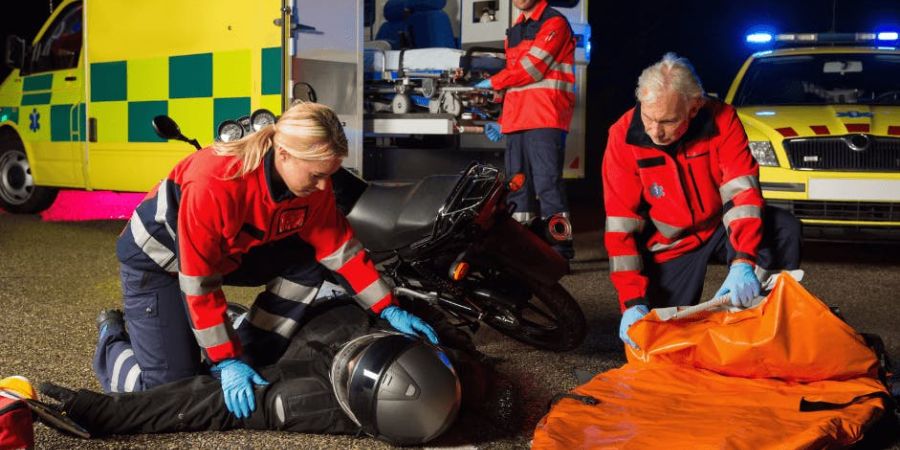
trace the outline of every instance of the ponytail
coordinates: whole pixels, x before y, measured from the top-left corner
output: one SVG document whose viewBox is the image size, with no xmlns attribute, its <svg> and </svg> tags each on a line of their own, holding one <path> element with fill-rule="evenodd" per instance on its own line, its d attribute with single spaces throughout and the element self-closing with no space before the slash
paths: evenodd
<svg viewBox="0 0 900 450">
<path fill-rule="evenodd" d="M 258 168 L 267 152 L 274 148 L 282 149 L 295 158 L 311 161 L 318 161 L 346 157 L 348 153 L 348 143 L 340 120 L 333 110 L 322 104 L 307 102 L 297 102 L 283 113 L 276 124 L 268 126 L 237 141 L 215 143 L 215 151 L 218 155 L 235 157 L 228 179 L 240 178 Z"/>
<path fill-rule="evenodd" d="M 233 179 L 240 178 L 256 169 L 262 162 L 264 155 L 273 147 L 273 143 L 275 132 L 275 125 L 270 125 L 256 132 L 235 141 L 227 142 L 217 142 L 215 145 L 215 151 L 217 155 L 224 156 L 234 156 L 235 159 L 229 168 L 226 179 Z"/>
</svg>

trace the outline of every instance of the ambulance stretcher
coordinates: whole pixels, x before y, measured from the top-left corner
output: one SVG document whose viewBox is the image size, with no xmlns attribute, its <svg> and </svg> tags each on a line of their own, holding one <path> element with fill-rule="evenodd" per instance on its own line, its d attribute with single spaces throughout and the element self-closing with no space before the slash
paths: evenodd
<svg viewBox="0 0 900 450">
<path fill-rule="evenodd" d="M 371 47 L 364 50 L 365 130 L 375 134 L 441 134 L 480 133 L 482 128 L 475 123 L 480 121 L 495 120 L 500 110 L 500 104 L 491 102 L 493 95 L 492 91 L 471 87 L 478 81 L 502 69 L 505 65 L 505 58 L 502 51 L 487 52 L 475 50 L 463 50 L 452 48 L 432 48 L 401 50 L 389 50 Z"/>
</svg>

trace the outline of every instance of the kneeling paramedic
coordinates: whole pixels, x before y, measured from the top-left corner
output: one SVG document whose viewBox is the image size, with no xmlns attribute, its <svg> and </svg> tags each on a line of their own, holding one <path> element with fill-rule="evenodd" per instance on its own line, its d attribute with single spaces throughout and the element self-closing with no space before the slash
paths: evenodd
<svg viewBox="0 0 900 450">
<path fill-rule="evenodd" d="M 252 386 L 267 383 L 251 366 L 273 362 L 284 350 L 326 275 L 333 277 L 363 307 L 385 319 L 403 333 L 421 333 L 436 343 L 434 331 L 422 320 L 397 307 L 390 287 L 381 277 L 336 205 L 330 179 L 347 153 L 347 141 L 337 115 L 325 105 L 299 102 L 285 112 L 276 123 L 237 141 L 216 144 L 188 156 L 139 204 L 118 240 L 116 253 L 120 262 L 126 332 L 120 311 L 106 310 L 97 318 L 100 335 L 93 366 L 103 389 L 108 392 L 140 391 L 202 373 L 201 349 L 221 379 L 226 406 L 241 419 L 254 409 Z M 222 285 L 266 286 L 255 300 L 245 326 L 237 333 L 226 318 L 226 301 Z"/>
<path fill-rule="evenodd" d="M 215 377 L 198 375 L 141 392 L 108 395 L 85 390 L 73 391 L 46 382 L 38 387 L 42 395 L 56 400 L 58 408 L 96 437 L 119 434 L 222 430 L 241 428 L 316 433 L 348 434 L 361 432 L 399 445 L 424 443 L 438 436 L 452 424 L 465 396 L 467 405 L 483 402 L 489 370 L 479 362 L 477 353 L 436 346 L 408 335 L 385 331 L 372 317 L 351 303 L 330 302 L 311 308 L 302 327 L 293 338 L 284 355 L 273 365 L 259 369 L 271 383 L 253 390 L 253 399 L 260 407 L 242 419 L 227 412 L 220 390 L 220 383 Z"/>
<path fill-rule="evenodd" d="M 746 134 L 733 107 L 705 97 L 700 80 L 687 60 L 670 53 L 641 73 L 636 91 L 638 104 L 626 113 L 611 127 L 603 162 L 603 183 L 606 214 L 605 244 L 609 255 L 611 279 L 616 289 L 623 315 L 619 329 L 621 340 L 635 347 L 627 334 L 628 327 L 655 307 L 685 306 L 697 303 L 702 292 L 708 260 L 713 259 L 727 262 L 731 268 L 716 296 L 729 295 L 733 306 L 747 307 L 760 292 L 759 278 L 768 270 L 791 270 L 800 267 L 800 222 L 787 211 L 764 206 L 758 179 L 759 168 L 749 149 Z"/>
</svg>

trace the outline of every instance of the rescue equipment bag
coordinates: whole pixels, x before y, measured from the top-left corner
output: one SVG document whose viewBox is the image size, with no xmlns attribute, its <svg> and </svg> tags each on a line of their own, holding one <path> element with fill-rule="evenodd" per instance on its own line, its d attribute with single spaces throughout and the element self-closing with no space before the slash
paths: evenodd
<svg viewBox="0 0 900 450">
<path fill-rule="evenodd" d="M 32 399 L 36 398 L 35 392 L 29 381 L 25 378 L 20 376 L 13 376 L 0 380 L 0 449 L 17 448 L 32 448 L 34 444 L 33 419 L 32 411 L 26 403 L 25 399 Z"/>
<path fill-rule="evenodd" d="M 665 321 L 654 311 L 633 325 L 628 333 L 641 350 L 625 346 L 628 362 L 622 367 L 604 372 L 559 399 L 536 426 L 532 449 L 571 448 L 823 448 L 846 447 L 859 441 L 868 427 L 880 419 L 891 399 L 885 385 L 878 379 L 879 361 L 862 336 L 784 272 L 770 294 L 756 307 L 736 312 L 721 311 L 707 312 L 684 319 Z"/>
</svg>

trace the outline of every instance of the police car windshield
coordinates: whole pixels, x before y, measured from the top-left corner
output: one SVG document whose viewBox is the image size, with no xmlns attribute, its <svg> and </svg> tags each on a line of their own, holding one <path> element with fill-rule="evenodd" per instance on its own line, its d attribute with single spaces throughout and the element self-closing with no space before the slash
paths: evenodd
<svg viewBox="0 0 900 450">
<path fill-rule="evenodd" d="M 900 106 L 900 55 L 886 54 L 847 53 L 842 54 L 791 55 L 756 58 L 751 64 L 741 82 L 733 101 L 735 106 L 813 105 L 842 104 L 890 105 Z"/>
</svg>

